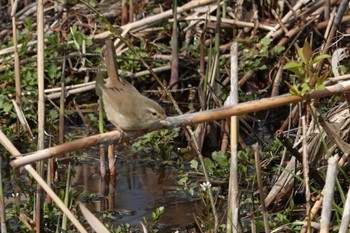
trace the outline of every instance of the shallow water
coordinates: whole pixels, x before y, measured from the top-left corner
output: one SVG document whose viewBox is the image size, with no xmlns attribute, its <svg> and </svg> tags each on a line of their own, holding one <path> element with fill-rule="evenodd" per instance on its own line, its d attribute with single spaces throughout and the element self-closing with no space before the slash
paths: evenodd
<svg viewBox="0 0 350 233">
<path fill-rule="evenodd" d="M 195 213 L 195 201 L 188 195 L 176 184 L 177 174 L 175 170 L 168 167 L 157 165 L 152 165 L 140 158 L 133 156 L 124 156 L 122 155 L 117 157 L 116 161 L 117 173 L 115 179 L 109 181 L 109 183 L 103 182 L 100 177 L 99 166 L 99 160 L 93 156 L 87 156 L 87 162 L 81 165 L 75 167 L 74 187 L 81 193 L 102 195 L 100 197 L 86 204 L 91 211 L 97 215 L 102 213 L 107 214 L 111 217 L 108 222 L 116 225 L 124 223 L 140 226 L 140 221 L 145 217 L 150 221 L 151 214 L 157 207 L 164 206 L 165 210 L 160 220 L 159 226 L 163 229 L 174 230 L 180 229 L 184 230 L 188 224 L 192 224 L 194 221 L 193 215 Z"/>
</svg>

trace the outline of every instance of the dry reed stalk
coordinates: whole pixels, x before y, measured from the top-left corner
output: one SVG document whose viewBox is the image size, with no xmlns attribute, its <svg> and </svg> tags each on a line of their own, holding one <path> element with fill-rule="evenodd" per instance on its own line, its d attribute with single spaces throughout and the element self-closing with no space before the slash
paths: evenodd
<svg viewBox="0 0 350 233">
<path fill-rule="evenodd" d="M 108 157 L 109 171 L 111 178 L 111 179 L 115 179 L 116 173 L 116 161 L 114 151 L 114 144 L 110 144 L 108 147 Z"/>
<path fill-rule="evenodd" d="M 317 90 L 310 93 L 304 97 L 287 94 L 269 98 L 265 98 L 261 99 L 238 104 L 238 105 L 230 107 L 218 108 L 200 112 L 182 115 L 175 117 L 171 117 L 167 118 L 168 126 L 177 127 L 205 122 L 224 118 L 235 115 L 243 115 L 252 112 L 257 112 L 263 110 L 271 109 L 282 106 L 292 103 L 302 102 L 308 99 L 320 98 L 340 93 L 343 94 L 350 91 L 350 81 L 345 81 L 332 86 L 327 87 L 323 90 Z"/>
<path fill-rule="evenodd" d="M 66 97 L 73 94 L 80 93 L 88 91 L 95 89 L 95 81 L 91 81 L 91 82 L 68 86 L 65 89 L 66 93 Z M 50 99 L 54 99 L 58 98 L 62 95 L 61 88 L 61 87 L 57 88 L 45 89 L 46 97 L 46 98 Z M 150 73 L 148 70 L 144 70 L 136 73 L 126 72 L 129 77 L 136 78 L 144 76 L 149 74 Z M 155 68 L 152 70 L 156 73 L 166 71 L 170 69 L 170 65 L 166 65 L 161 67 Z M 119 70 L 118 72 L 119 74 L 124 73 L 125 73 L 125 71 Z M 49 93 L 51 94 L 46 94 Z"/>
<path fill-rule="evenodd" d="M 18 1 L 11 0 L 11 13 L 10 13 L 12 20 L 13 45 L 14 51 L 14 66 L 15 82 L 16 100 L 14 104 L 16 112 L 20 113 L 22 117 L 23 118 L 17 118 L 15 130 L 15 134 L 16 133 L 18 137 L 20 134 L 20 127 L 19 122 L 21 122 L 25 131 L 28 132 L 28 137 L 30 140 L 33 139 L 33 135 L 26 119 L 24 116 L 22 109 L 21 92 L 21 83 L 19 58 L 18 49 L 17 29 L 16 22 L 16 14 L 18 3 Z M 16 204 L 19 206 L 21 201 L 19 195 L 14 198 Z M 18 193 L 20 192 L 20 188 L 16 185 L 14 189 L 15 192 Z M 15 173 L 19 176 L 20 171 L 16 169 Z"/>
<path fill-rule="evenodd" d="M 265 232 L 269 233 L 270 232 L 269 223 L 268 213 L 265 202 L 265 198 L 263 186 L 261 166 L 260 155 L 259 150 L 259 146 L 257 142 L 256 144 L 252 145 L 253 153 L 254 153 L 255 163 L 256 172 L 258 187 L 259 191 L 259 195 L 261 206 L 262 213 L 263 217 L 264 227 Z"/>
<path fill-rule="evenodd" d="M 21 108 L 22 110 L 21 91 L 21 87 L 20 66 L 19 61 L 18 46 L 17 33 L 16 18 L 15 13 L 17 10 L 18 1 L 11 0 L 11 6 L 12 30 L 13 38 L 14 58 L 14 67 L 15 81 L 16 99 L 16 103 L 20 110 Z M 18 119 L 16 123 L 16 128 L 15 128 L 17 136 L 19 136 L 19 124 Z"/>
<path fill-rule="evenodd" d="M 278 65 L 278 70 L 274 78 L 272 87 L 271 96 L 271 97 L 276 96 L 278 96 L 280 87 L 281 87 L 283 72 L 283 67 L 282 62 L 279 62 Z"/>
<path fill-rule="evenodd" d="M 310 214 L 310 221 L 315 217 L 317 213 L 320 209 L 322 206 L 322 204 L 324 197 L 325 188 L 323 188 L 323 189 L 317 201 L 316 201 L 311 209 Z M 341 167 L 344 166 L 345 162 L 349 159 L 350 155 L 349 153 L 345 153 L 339 160 L 337 165 Z M 304 228 L 299 232 L 304 233 L 305 233 L 306 228 Z"/>
<path fill-rule="evenodd" d="M 23 128 L 26 133 L 27 131 L 27 134 L 26 134 L 29 140 L 33 140 L 34 138 L 32 131 L 22 110 L 22 109 L 15 100 L 12 100 L 13 105 L 16 113 L 17 114 L 17 118 L 22 125 Z"/>
<path fill-rule="evenodd" d="M 239 228 L 239 220 L 238 222 L 239 214 L 239 201 L 238 192 L 239 194 L 238 185 L 238 127 L 238 116 L 233 116 L 230 118 L 231 122 L 230 132 L 231 136 L 230 139 L 231 149 L 230 170 L 228 196 L 228 209 L 227 220 L 226 224 L 227 232 L 237 232 Z M 230 94 L 225 103 L 225 105 L 229 105 L 232 106 L 237 105 L 239 101 L 238 96 L 238 43 L 233 43 L 231 47 L 231 65 L 230 63 L 231 71 L 231 89 Z"/>
<path fill-rule="evenodd" d="M 285 120 L 282 124 L 279 129 L 279 131 L 284 131 L 288 128 L 293 125 L 293 120 L 296 118 L 298 118 L 299 110 L 298 106 L 297 105 L 293 107 L 292 106 L 291 104 L 290 109 L 291 107 L 290 113 L 287 119 L 285 119 Z"/>
<path fill-rule="evenodd" d="M 337 154 L 328 159 L 328 163 L 326 181 L 323 194 L 324 198 L 323 199 L 322 210 L 320 224 L 321 224 L 320 233 L 325 233 L 329 232 L 330 228 L 330 222 L 332 211 L 332 206 L 334 194 L 335 184 L 335 180 L 338 173 L 337 168 L 339 156 Z"/>
<path fill-rule="evenodd" d="M 106 158 L 105 154 L 104 145 L 100 144 L 102 145 L 99 145 L 99 149 L 100 161 L 99 159 L 100 165 L 100 171 L 101 177 L 105 180 L 107 174 L 105 161 L 106 163 Z M 104 132 L 103 115 L 103 103 L 101 90 L 96 89 L 96 93 L 98 97 L 99 96 L 98 104 L 99 108 L 99 132 L 102 134 Z M 100 77 L 97 77 L 97 81 L 99 78 Z M 101 75 L 99 72 L 98 75 Z"/>
<path fill-rule="evenodd" d="M 347 196 L 343 211 L 342 216 L 341 225 L 340 223 L 339 233 L 347 233 L 349 228 L 350 216 L 350 186 L 347 193 Z"/>
<path fill-rule="evenodd" d="M 98 233 L 110 233 L 110 231 L 106 228 L 104 224 L 102 224 L 100 220 L 93 214 L 90 211 L 87 207 L 80 202 L 79 201 L 79 206 L 81 211 L 85 218 L 88 222 L 94 231 Z"/>
<path fill-rule="evenodd" d="M 99 147 L 99 151 L 100 159 L 99 158 L 100 166 L 100 170 L 101 178 L 104 179 L 105 179 L 107 175 L 106 162 L 106 156 L 104 148 L 104 145 L 101 144 Z"/>
<path fill-rule="evenodd" d="M 320 53 L 323 54 L 327 54 L 331 46 L 330 46 L 336 33 L 337 29 L 341 22 L 342 17 L 343 18 L 345 11 L 347 8 L 348 2 L 346 1 L 341 1 L 340 5 L 336 14 L 332 25 L 326 41 L 322 46 L 321 48 L 322 48 Z M 317 69 L 318 70 L 318 74 L 320 74 L 324 63 L 326 61 L 322 60 L 317 64 L 316 70 Z M 310 86 L 314 86 L 316 81 L 313 77 L 310 81 Z"/>
<path fill-rule="evenodd" d="M 229 145 L 229 131 L 230 127 L 228 126 L 230 126 L 228 122 L 226 121 L 228 120 L 223 120 L 223 122 L 221 124 L 223 127 L 222 137 L 220 151 L 222 151 L 224 153 L 226 152 Z"/>
<path fill-rule="evenodd" d="M 186 126 L 194 124 L 226 118 L 235 115 L 242 115 L 247 113 L 270 109 L 292 103 L 300 102 L 304 100 L 304 98 L 297 96 L 292 96 L 287 94 L 279 96 L 241 103 L 231 107 L 225 107 L 203 111 L 201 112 L 186 114 L 168 118 L 162 121 L 154 128 L 147 130 L 150 131 L 163 128 L 172 128 Z M 104 134 L 96 135 L 73 141 L 57 146 L 38 151 L 19 159 L 12 161 L 11 164 L 14 167 L 22 166 L 26 164 L 45 159 L 65 153 L 77 150 L 98 144 L 115 142 L 120 139 L 120 133 L 117 131 L 112 131 Z M 318 90 L 311 92 L 308 96 L 309 99 L 318 98 L 349 92 L 350 90 L 350 81 L 345 81 L 335 85 L 326 87 L 324 90 Z M 141 132 L 131 132 L 125 134 L 124 139 L 126 139 L 143 135 L 145 131 Z"/>
<path fill-rule="evenodd" d="M 293 14 L 298 10 L 305 4 L 306 4 L 311 0 L 307 0 L 302 2 L 301 1 L 296 3 L 290 11 L 281 19 L 281 23 L 286 24 L 289 20 L 290 22 L 292 17 L 293 19 Z M 269 38 L 274 38 L 278 36 L 278 34 L 283 30 L 279 30 L 281 26 L 279 25 L 281 24 L 276 24 L 273 31 L 271 31 L 264 37 Z"/>
<path fill-rule="evenodd" d="M 70 220 L 76 227 L 80 232 L 87 232 L 85 229 L 70 211 L 64 204 L 62 201 L 53 191 L 42 178 L 35 170 L 31 165 L 25 165 L 24 167 L 29 173 L 43 188 L 46 192 L 52 199 L 62 211 Z M 21 154 L 17 149 L 3 133 L 0 129 L 0 143 L 4 146 L 6 150 L 10 153 L 17 159 L 21 157 Z"/>
<path fill-rule="evenodd" d="M 44 52 L 45 48 L 44 39 L 44 0 L 37 0 L 37 36 L 38 40 L 37 47 L 37 65 L 38 87 L 38 146 L 37 146 L 39 150 L 43 150 L 45 146 L 44 142 L 45 142 L 45 112 L 44 79 L 45 76 L 44 71 L 44 56 L 45 56 Z M 39 233 L 42 231 L 42 222 L 43 217 L 42 214 L 43 194 L 41 185 L 37 184 L 36 210 L 35 211 L 36 232 Z M 41 161 L 36 164 L 36 170 L 42 178 L 44 173 L 43 169 L 44 165 L 42 161 Z"/>
<path fill-rule="evenodd" d="M 133 0 L 129 0 L 129 20 L 130 24 L 132 22 L 134 22 L 134 7 Z"/>
<path fill-rule="evenodd" d="M 234 20 L 226 18 L 221 18 L 221 23 L 227 24 L 231 26 L 234 26 L 239 28 L 243 28 L 247 27 L 250 28 L 254 28 L 256 25 L 258 29 L 260 29 L 268 31 L 273 31 L 274 33 L 275 29 L 273 27 L 260 24 L 257 25 L 254 23 L 247 22 Z M 218 22 L 217 18 L 215 16 L 211 16 L 206 15 L 202 16 L 189 16 L 184 18 L 184 20 L 190 21 L 195 20 L 200 20 L 209 21 Z"/>
<path fill-rule="evenodd" d="M 2 160 L 3 156 L 1 154 L 0 159 L 0 231 L 3 233 L 7 233 L 6 216 L 5 206 L 3 184 L 3 180 L 2 173 L 3 175 L 2 166 L 3 168 Z"/>
<path fill-rule="evenodd" d="M 326 29 L 324 33 L 324 38 L 328 38 L 328 36 L 333 25 L 333 21 L 334 23 L 336 9 L 334 8 L 331 15 L 330 20 L 329 18 L 328 22 L 326 26 Z"/>
<path fill-rule="evenodd" d="M 64 129 L 64 125 L 65 107 L 65 102 L 66 94 L 65 89 L 66 91 L 65 82 L 65 65 L 66 63 L 64 58 L 62 66 L 61 85 L 60 105 L 59 108 L 59 142 L 60 144 L 64 143 L 64 133 L 65 135 Z"/>
<path fill-rule="evenodd" d="M 166 11 L 137 21 L 121 26 L 121 30 L 123 30 L 123 31 L 128 28 L 128 29 L 133 31 L 138 29 L 139 28 L 147 27 L 161 21 L 171 17 L 173 16 L 173 10 L 172 9 Z M 182 6 L 177 9 L 178 14 L 180 14 L 185 11 L 190 10 L 194 8 L 209 4 L 215 1 L 216 0 L 194 0 Z M 103 39 L 109 36 L 111 34 L 110 30 L 102 33 L 98 34 L 92 36 L 93 39 Z"/>
<path fill-rule="evenodd" d="M 173 90 L 177 90 L 179 86 L 178 81 L 179 83 L 179 73 L 178 75 L 179 67 L 179 57 L 178 50 L 179 52 L 178 37 L 178 33 L 177 14 L 177 0 L 173 0 L 173 9 L 174 19 L 172 28 L 171 45 L 172 52 L 171 69 L 171 75 L 169 83 L 169 89 Z"/>
<path fill-rule="evenodd" d="M 122 0 L 122 6 L 121 21 L 121 25 L 123 25 L 127 24 L 128 20 L 128 11 L 127 0 Z"/>
<path fill-rule="evenodd" d="M 332 13 L 330 19 L 322 22 L 318 23 L 316 27 L 317 27 L 318 30 L 320 30 L 324 28 L 327 28 L 330 23 L 332 20 Z M 350 15 L 347 15 L 343 17 L 341 21 L 342 24 L 345 24 L 350 22 Z"/>
<path fill-rule="evenodd" d="M 311 232 L 311 224 L 310 215 L 311 203 L 310 205 L 311 200 L 310 183 L 309 185 L 310 180 L 309 173 L 309 156 L 307 152 L 307 136 L 308 136 L 307 132 L 307 128 L 305 116 L 304 115 L 301 119 L 302 123 L 302 130 L 303 134 L 302 143 L 302 156 L 303 174 L 305 186 L 305 192 L 306 206 L 306 210 L 307 232 Z"/>
</svg>

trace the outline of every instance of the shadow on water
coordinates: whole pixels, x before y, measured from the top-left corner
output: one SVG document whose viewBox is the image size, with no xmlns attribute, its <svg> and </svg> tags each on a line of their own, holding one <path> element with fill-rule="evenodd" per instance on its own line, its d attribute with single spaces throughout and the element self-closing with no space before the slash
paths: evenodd
<svg viewBox="0 0 350 233">
<path fill-rule="evenodd" d="M 164 214 L 161 216 L 159 227 L 166 229 L 185 229 L 187 225 L 194 223 L 193 213 L 196 213 L 195 202 L 191 197 L 180 189 L 176 182 L 177 176 L 177 171 L 168 167 L 158 165 L 154 165 L 142 159 L 135 156 L 121 156 L 117 157 L 116 161 L 117 173 L 115 179 L 105 182 L 100 179 L 99 162 L 95 157 L 87 157 L 85 163 L 75 167 L 75 172 L 74 185 L 79 193 L 83 193 L 90 197 L 87 205 L 91 211 L 97 214 L 108 213 L 110 217 L 110 223 L 116 225 L 126 223 L 140 226 L 140 222 L 145 216 L 150 221 L 152 212 L 158 207 L 165 206 Z M 106 216 L 107 214 L 101 214 Z"/>
</svg>

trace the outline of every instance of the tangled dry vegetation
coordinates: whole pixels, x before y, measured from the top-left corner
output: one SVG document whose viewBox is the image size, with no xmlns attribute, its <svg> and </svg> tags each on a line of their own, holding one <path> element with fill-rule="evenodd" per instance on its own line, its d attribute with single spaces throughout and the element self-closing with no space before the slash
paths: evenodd
<svg viewBox="0 0 350 233">
<path fill-rule="evenodd" d="M 291 230 L 304 232 L 316 229 L 344 232 L 348 229 L 350 196 L 345 194 L 349 186 L 347 162 L 349 151 L 349 100 L 348 67 L 348 37 L 350 16 L 345 1 L 323 0 L 317 1 L 222 1 L 198 0 L 178 2 L 179 7 L 174 12 L 172 1 L 101 1 L 59 3 L 54 1 L 44 1 L 45 58 L 44 62 L 46 110 L 45 114 L 46 130 L 56 135 L 60 132 L 58 143 L 63 143 L 63 114 L 70 125 L 89 124 L 90 134 L 97 133 L 97 97 L 95 93 L 95 77 L 103 61 L 100 54 L 106 38 L 114 38 L 120 74 L 134 84 L 144 94 L 158 101 L 166 109 L 168 116 L 221 108 L 217 112 L 208 111 L 205 116 L 186 120 L 193 115 L 185 115 L 177 123 L 175 118 L 163 127 L 170 126 L 172 121 L 181 126 L 197 123 L 202 123 L 185 132 L 194 155 L 198 156 L 205 174 L 205 162 L 202 155 L 210 156 L 211 152 L 220 150 L 231 155 L 231 168 L 224 170 L 231 175 L 224 178 L 225 204 L 230 203 L 226 211 L 216 211 L 216 193 L 209 192 L 210 201 L 209 214 L 200 218 L 196 222 L 201 231 L 219 231 L 219 224 L 226 223 L 226 228 L 244 231 L 256 231 L 255 227 L 266 232 Z M 25 144 L 41 129 L 37 129 L 37 100 L 40 95 L 37 86 L 37 41 L 36 3 L 28 1 L 20 2 L 15 6 L 2 1 L 0 35 L 0 123 L 1 129 L 13 141 L 19 140 Z M 240 163 L 240 158 L 233 149 L 248 151 L 255 142 L 264 148 L 254 145 L 252 149 L 256 162 L 257 178 L 252 185 L 245 176 L 250 174 Z M 222 107 L 229 95 L 239 95 L 239 102 L 257 101 L 248 111 L 244 105 L 237 105 L 234 113 L 230 112 L 231 102 Z M 254 196 L 262 205 L 239 204 L 237 193 L 243 198 Z M 96 137 L 88 143 L 80 141 L 72 146 L 74 150 L 106 140 Z M 234 128 L 238 119 L 210 121 L 225 118 L 232 115 L 240 115 L 241 130 Z M 45 158 L 69 151 L 55 146 Z M 222 182 L 211 177 L 212 172 L 204 178 L 213 184 Z M 17 119 L 20 115 L 24 115 L 23 128 L 19 129 Z M 239 220 L 236 207 L 246 208 Z M 296 204 L 301 204 L 302 213 L 294 214 Z M 344 170 L 339 174 L 331 168 L 337 165 Z M 282 95 L 286 102 L 274 104 Z M 260 208 L 262 217 L 254 212 L 254 208 Z M 240 177 L 232 167 L 239 167 Z M 65 112 L 58 113 L 60 103 Z M 233 45 L 237 45 L 237 52 L 232 52 Z M 239 189 L 237 178 L 241 178 L 239 185 L 245 188 Z M 233 133 L 240 132 L 239 140 Z M 256 223 L 257 219 L 262 219 L 260 226 Z M 227 216 L 227 222 L 222 220 L 222 216 Z M 116 134 L 108 134 L 115 140 Z M 337 180 L 336 190 L 332 185 Z M 236 73 L 239 80 L 233 80 Z M 235 87 L 229 86 L 236 81 Z M 224 116 L 217 113 L 224 112 Z"/>
</svg>

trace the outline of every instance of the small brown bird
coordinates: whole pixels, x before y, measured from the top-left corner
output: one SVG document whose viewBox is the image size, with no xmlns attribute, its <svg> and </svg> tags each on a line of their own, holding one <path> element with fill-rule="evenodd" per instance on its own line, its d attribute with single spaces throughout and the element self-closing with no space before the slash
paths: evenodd
<svg viewBox="0 0 350 233">
<path fill-rule="evenodd" d="M 135 87 L 125 80 L 119 78 L 118 73 L 115 56 L 115 51 L 113 43 L 111 40 L 106 40 L 106 54 L 105 58 L 106 62 L 108 77 L 106 84 L 97 80 L 96 85 L 101 91 L 104 107 L 107 117 L 110 122 L 124 130 L 142 130 L 148 128 L 161 120 L 167 118 L 164 109 L 157 103 L 153 100 L 142 95 Z"/>
</svg>

